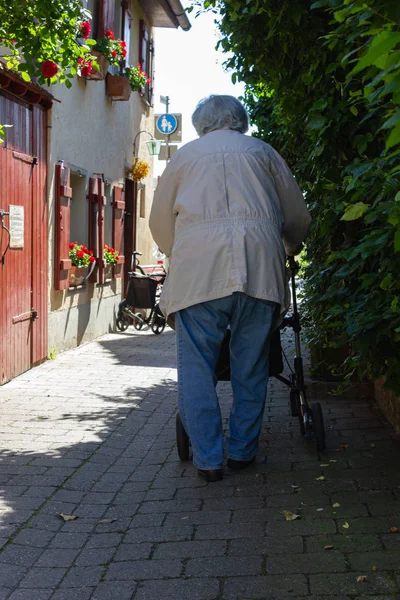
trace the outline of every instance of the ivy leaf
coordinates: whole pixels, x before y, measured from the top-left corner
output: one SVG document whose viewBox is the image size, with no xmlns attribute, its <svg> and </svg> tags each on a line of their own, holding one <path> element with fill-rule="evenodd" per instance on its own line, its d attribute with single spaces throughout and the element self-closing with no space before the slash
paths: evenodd
<svg viewBox="0 0 400 600">
<path fill-rule="evenodd" d="M 399 251 L 400 251 L 400 229 L 398 229 L 395 234 L 394 239 L 394 251 L 395 253 Z"/>
<path fill-rule="evenodd" d="M 341 218 L 342 221 L 351 221 L 359 219 L 366 211 L 370 206 L 362 202 L 358 202 L 355 204 L 347 207 L 344 214 Z"/>
<path fill-rule="evenodd" d="M 366 53 L 358 62 L 356 66 L 350 74 L 351 75 L 356 73 L 371 65 L 384 54 L 387 53 L 397 45 L 400 41 L 400 33 L 394 32 L 383 31 L 374 38 Z"/>
</svg>

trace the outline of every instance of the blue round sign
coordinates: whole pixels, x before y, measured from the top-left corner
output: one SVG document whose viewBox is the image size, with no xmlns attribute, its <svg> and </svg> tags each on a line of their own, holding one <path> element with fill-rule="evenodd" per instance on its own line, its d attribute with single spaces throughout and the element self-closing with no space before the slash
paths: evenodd
<svg viewBox="0 0 400 600">
<path fill-rule="evenodd" d="M 178 122 L 176 117 L 172 114 L 167 114 L 167 113 L 159 116 L 156 122 L 156 126 L 159 132 L 164 135 L 168 135 L 172 134 L 176 130 L 178 126 Z"/>
</svg>

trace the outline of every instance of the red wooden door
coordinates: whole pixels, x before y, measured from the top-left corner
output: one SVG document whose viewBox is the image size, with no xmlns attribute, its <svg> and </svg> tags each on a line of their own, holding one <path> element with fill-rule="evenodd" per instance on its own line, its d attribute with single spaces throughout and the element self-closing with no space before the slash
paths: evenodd
<svg viewBox="0 0 400 600">
<path fill-rule="evenodd" d="M 0 149 L 0 208 L 10 214 L 3 216 L 3 223 L 11 232 L 11 243 L 8 249 L 9 236 L 6 230 L 0 226 L 0 385 L 44 359 L 47 354 L 47 233 L 45 113 L 37 107 L 33 107 L 5 94 L 0 96 L 0 122 L 13 125 L 7 132 L 6 142 Z"/>
</svg>

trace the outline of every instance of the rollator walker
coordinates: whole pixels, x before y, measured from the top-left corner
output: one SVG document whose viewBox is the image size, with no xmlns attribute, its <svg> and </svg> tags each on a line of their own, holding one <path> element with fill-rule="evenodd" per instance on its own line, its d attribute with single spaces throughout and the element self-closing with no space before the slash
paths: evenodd
<svg viewBox="0 0 400 600">
<path fill-rule="evenodd" d="M 302 360 L 300 335 L 301 327 L 296 294 L 296 274 L 299 270 L 299 266 L 293 257 L 289 257 L 288 262 L 290 273 L 292 300 L 292 314 L 285 316 L 279 328 L 272 333 L 271 340 L 269 366 L 269 376 L 274 377 L 286 385 L 289 389 L 289 400 L 291 415 L 299 418 L 300 432 L 306 440 L 315 440 L 317 451 L 322 453 L 325 449 L 325 430 L 322 409 L 319 402 L 313 402 L 310 407 L 307 401 L 304 379 L 303 358 Z M 229 329 L 223 341 L 216 371 L 218 381 L 230 381 L 230 333 Z M 176 419 L 176 439 L 179 458 L 183 461 L 189 460 L 190 454 L 190 440 L 184 428 L 178 412 Z M 281 345 L 280 336 L 280 331 L 288 327 L 292 328 L 294 333 L 295 349 L 295 355 L 292 367 Z M 288 377 L 283 376 L 284 366 L 283 357 L 290 371 Z"/>
</svg>

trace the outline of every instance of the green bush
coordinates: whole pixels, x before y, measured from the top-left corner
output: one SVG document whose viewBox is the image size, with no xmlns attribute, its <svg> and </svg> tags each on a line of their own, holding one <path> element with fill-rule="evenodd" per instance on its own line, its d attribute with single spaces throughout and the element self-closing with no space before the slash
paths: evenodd
<svg viewBox="0 0 400 600">
<path fill-rule="evenodd" d="M 246 82 L 245 101 L 258 136 L 270 143 L 285 156 L 306 195 L 314 219 L 308 240 L 304 308 L 310 344 L 332 347 L 348 344 L 351 352 L 345 366 L 349 374 L 365 377 L 387 376 L 388 386 L 400 392 L 400 107 L 400 6 L 397 0 L 322 0 L 312 3 L 301 0 L 216 0 L 196 4 L 220 12 L 221 48 L 230 54 L 225 65 L 234 71 L 232 77 Z"/>
</svg>

